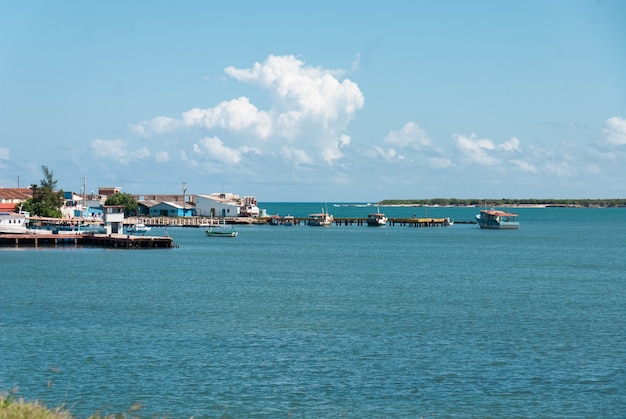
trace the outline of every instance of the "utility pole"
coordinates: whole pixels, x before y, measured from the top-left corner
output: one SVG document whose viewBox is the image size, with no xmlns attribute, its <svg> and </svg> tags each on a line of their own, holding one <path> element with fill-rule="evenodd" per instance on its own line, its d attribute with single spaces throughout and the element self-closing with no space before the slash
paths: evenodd
<svg viewBox="0 0 626 419">
<path fill-rule="evenodd" d="M 186 214 L 185 193 L 186 195 L 187 186 L 186 182 L 184 182 L 182 183 L 183 187 L 183 216 L 187 215 Z"/>
</svg>

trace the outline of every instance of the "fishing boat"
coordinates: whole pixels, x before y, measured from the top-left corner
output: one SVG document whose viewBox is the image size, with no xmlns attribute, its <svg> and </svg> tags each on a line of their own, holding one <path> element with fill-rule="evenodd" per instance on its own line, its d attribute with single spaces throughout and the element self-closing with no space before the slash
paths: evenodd
<svg viewBox="0 0 626 419">
<path fill-rule="evenodd" d="M 133 225 L 132 225 L 127 229 L 129 233 L 133 233 L 144 234 L 152 229 L 143 223 L 139 222 Z"/>
<path fill-rule="evenodd" d="M 287 226 L 291 226 L 295 225 L 295 217 L 291 215 L 288 215 L 283 218 L 283 225 Z"/>
<path fill-rule="evenodd" d="M 0 212 L 0 234 L 23 234 L 28 232 L 29 214 L 22 212 L 18 213 L 10 212 Z"/>
<path fill-rule="evenodd" d="M 377 208 L 377 212 L 375 213 L 370 213 L 367 218 L 366 221 L 368 226 L 384 226 L 387 224 L 388 218 L 384 215 L 386 214 L 380 213 L 380 208 Z"/>
<path fill-rule="evenodd" d="M 322 212 L 320 213 L 309 214 L 309 218 L 306 225 L 313 226 L 321 226 L 326 227 L 331 226 L 334 219 L 333 215 L 330 214 L 322 208 Z"/>
<path fill-rule="evenodd" d="M 225 220 L 222 225 L 218 224 L 213 226 L 213 224 L 206 232 L 207 237 L 217 237 L 232 238 L 237 237 L 238 233 L 232 227 L 226 227 Z"/>
<path fill-rule="evenodd" d="M 494 209 L 487 209 L 479 211 L 481 212 L 475 216 L 480 228 L 489 229 L 518 229 L 519 227 L 518 214 Z"/>
</svg>

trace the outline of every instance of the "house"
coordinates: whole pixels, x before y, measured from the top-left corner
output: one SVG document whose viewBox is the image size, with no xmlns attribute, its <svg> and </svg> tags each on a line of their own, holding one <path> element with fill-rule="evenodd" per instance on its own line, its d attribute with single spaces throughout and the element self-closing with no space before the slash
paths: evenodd
<svg viewBox="0 0 626 419">
<path fill-rule="evenodd" d="M 121 187 L 98 187 L 99 191 L 98 192 L 100 196 L 106 197 L 118 194 L 122 193 L 121 192 Z"/>
<path fill-rule="evenodd" d="M 80 195 L 74 192 L 65 191 L 63 192 L 64 204 L 61 210 L 64 218 L 80 217 L 82 212 L 83 204 L 83 196 Z"/>
<path fill-rule="evenodd" d="M 196 213 L 198 216 L 211 217 L 237 217 L 240 215 L 240 211 L 242 204 L 239 196 L 231 193 L 214 193 L 209 195 L 196 195 Z"/>
<path fill-rule="evenodd" d="M 18 205 L 26 201 L 32 197 L 32 192 L 30 188 L 0 188 L 0 211 L 9 212 L 13 212 Z"/>
<path fill-rule="evenodd" d="M 178 217 L 191 216 L 195 215 L 195 211 L 193 207 L 188 204 L 180 202 L 160 202 L 150 206 L 145 206 L 148 210 L 148 215 L 156 217 L 160 216 L 173 217 Z"/>
</svg>

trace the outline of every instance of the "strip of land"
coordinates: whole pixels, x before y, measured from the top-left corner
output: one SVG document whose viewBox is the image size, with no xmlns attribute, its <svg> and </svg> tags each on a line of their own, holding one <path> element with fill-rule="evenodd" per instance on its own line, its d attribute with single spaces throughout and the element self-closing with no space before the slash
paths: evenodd
<svg viewBox="0 0 626 419">
<path fill-rule="evenodd" d="M 469 199 L 447 198 L 434 198 L 430 199 L 384 199 L 377 204 L 389 206 L 395 205 L 400 206 L 461 206 L 484 207 L 626 207 L 626 199 Z"/>
</svg>

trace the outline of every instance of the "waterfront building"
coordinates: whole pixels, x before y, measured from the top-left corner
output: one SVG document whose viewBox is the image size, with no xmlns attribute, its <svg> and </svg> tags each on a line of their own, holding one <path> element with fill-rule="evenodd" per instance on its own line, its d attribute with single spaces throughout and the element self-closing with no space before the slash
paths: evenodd
<svg viewBox="0 0 626 419">
<path fill-rule="evenodd" d="M 214 193 L 209 195 L 196 195 L 196 213 L 198 216 L 211 217 L 236 217 L 240 216 L 240 210 L 242 206 L 242 203 L 238 195 L 235 195 L 231 193 Z"/>
</svg>

